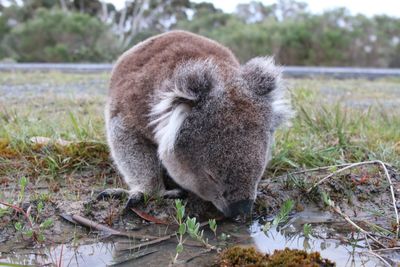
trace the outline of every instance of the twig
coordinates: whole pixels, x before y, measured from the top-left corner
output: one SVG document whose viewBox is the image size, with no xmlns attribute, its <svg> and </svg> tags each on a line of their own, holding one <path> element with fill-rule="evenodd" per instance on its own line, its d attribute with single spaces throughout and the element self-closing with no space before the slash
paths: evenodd
<svg viewBox="0 0 400 267">
<path fill-rule="evenodd" d="M 327 166 L 319 167 L 308 169 L 301 170 L 287 173 L 287 174 L 282 175 L 274 177 L 275 179 L 280 178 L 287 177 L 291 175 L 306 173 L 312 172 L 316 172 L 321 170 L 325 170 L 337 167 L 339 167 L 351 165 L 350 163 L 345 163 L 343 164 L 331 165 Z M 261 180 L 260 183 L 261 184 L 269 183 L 269 181 L 267 180 Z"/>
<path fill-rule="evenodd" d="M 132 255 L 122 256 L 124 257 L 114 259 L 112 264 L 107 265 L 107 267 L 112 266 L 119 266 L 125 264 L 123 263 L 127 264 L 130 261 L 136 259 L 152 254 L 159 251 L 160 250 L 154 249 L 153 250 L 149 250 L 139 251 L 136 253 L 135 253 Z"/>
<path fill-rule="evenodd" d="M 28 222 L 31 229 L 34 230 L 33 228 L 33 224 L 29 215 L 21 208 L 15 205 L 5 202 L 4 202 L 0 200 L 0 204 L 1 204 L 5 206 L 9 207 L 18 212 L 23 214 L 23 215 L 26 219 Z"/>
<path fill-rule="evenodd" d="M 63 252 L 64 244 L 62 244 L 61 248 L 60 257 L 58 265 L 58 267 L 62 267 L 62 262 Z"/>
<path fill-rule="evenodd" d="M 351 165 L 351 163 L 343 163 L 345 164 L 330 165 L 328 166 L 318 167 L 310 169 L 301 170 L 289 173 L 292 174 L 298 174 L 310 172 L 316 172 L 321 170 L 325 170 L 337 167 L 341 167 Z"/>
<path fill-rule="evenodd" d="M 385 175 L 389 183 L 391 194 L 393 206 L 395 212 L 396 220 L 396 237 L 397 239 L 399 235 L 400 221 L 398 211 L 396 204 L 396 200 L 394 192 L 394 187 L 387 169 L 385 163 L 379 160 L 374 160 L 372 161 L 368 161 L 355 163 L 351 164 L 332 173 L 327 176 L 326 176 L 313 185 L 312 187 L 307 190 L 307 193 L 310 193 L 314 188 L 323 183 L 323 182 L 337 174 L 349 169 L 355 167 L 362 165 L 373 164 L 380 164 L 382 167 L 385 173 Z"/>
<path fill-rule="evenodd" d="M 340 173 L 348 169 L 362 165 L 377 163 L 377 161 L 369 161 L 365 162 L 361 162 L 355 163 L 348 165 L 347 166 L 340 169 L 328 175 L 321 179 L 317 182 L 310 188 L 307 191 L 307 193 L 309 193 L 316 187 L 324 182 L 328 179 L 339 173 Z"/>
<path fill-rule="evenodd" d="M 95 222 L 89 219 L 79 215 L 74 214 L 70 215 L 66 214 L 61 214 L 60 216 L 65 219 L 71 222 L 71 223 L 80 224 L 89 228 L 94 229 L 98 231 L 104 232 L 110 235 L 118 236 L 122 236 L 131 238 L 140 239 L 148 239 L 152 240 L 154 239 L 158 239 L 159 237 L 147 235 L 140 235 L 135 233 L 119 231 L 102 224 L 98 223 Z"/>
<path fill-rule="evenodd" d="M 201 256 L 212 251 L 213 249 L 211 248 L 209 248 L 205 250 L 195 254 L 189 258 L 184 261 L 184 263 L 187 263 L 195 259 L 196 258 Z"/>
<path fill-rule="evenodd" d="M 365 235 L 364 237 L 369 249 L 370 250 L 366 252 L 369 253 L 374 256 L 381 260 L 383 262 L 388 266 L 393 266 L 390 264 L 378 254 L 373 251 L 369 243 L 367 236 Z M 359 252 L 362 253 L 364 252 Z"/>
<path fill-rule="evenodd" d="M 390 267 L 394 265 L 391 264 L 383 258 L 383 257 L 376 253 L 371 250 L 368 250 L 364 252 L 359 252 L 362 253 L 368 253 L 376 257 L 384 263 L 385 265 Z"/>
<path fill-rule="evenodd" d="M 376 252 L 387 251 L 400 250 L 400 247 L 393 247 L 391 248 L 376 249 L 372 251 Z"/>
<path fill-rule="evenodd" d="M 175 232 L 174 234 L 169 235 L 158 238 L 157 239 L 133 245 L 129 245 L 133 242 L 118 242 L 115 244 L 115 248 L 117 251 L 121 251 L 130 250 L 139 249 L 144 246 L 147 246 L 159 243 L 167 240 L 175 236 Z"/>
<path fill-rule="evenodd" d="M 398 210 L 396 204 L 396 199 L 395 197 L 393 184 L 386 166 L 383 162 L 378 160 L 377 162 L 382 166 L 384 170 L 389 183 L 390 188 L 392 197 L 393 206 L 395 211 L 396 219 L 396 240 L 399 236 L 400 219 L 399 217 Z"/>
<path fill-rule="evenodd" d="M 388 248 L 368 232 L 359 226 L 349 218 L 349 216 L 343 213 L 339 208 L 334 205 L 333 201 L 328 201 L 328 203 L 327 204 L 337 213 L 341 216 L 349 223 L 358 230 L 366 235 L 382 247 L 384 248 Z"/>
<path fill-rule="evenodd" d="M 78 222 L 78 223 L 87 227 L 92 228 L 98 231 L 102 231 L 113 235 L 120 235 L 121 233 L 120 231 L 113 229 L 105 225 L 98 223 L 76 214 L 72 214 L 71 216 L 74 221 Z"/>
</svg>

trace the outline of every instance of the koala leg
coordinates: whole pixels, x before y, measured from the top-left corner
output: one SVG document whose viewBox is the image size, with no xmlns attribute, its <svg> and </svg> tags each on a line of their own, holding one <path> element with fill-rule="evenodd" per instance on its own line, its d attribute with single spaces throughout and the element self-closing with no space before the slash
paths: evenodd
<svg viewBox="0 0 400 267">
<path fill-rule="evenodd" d="M 107 189 L 98 195 L 98 198 L 105 198 L 110 197 L 123 198 L 128 196 L 128 200 L 126 204 L 126 209 L 134 206 L 139 202 L 143 200 L 144 195 L 149 195 L 158 194 L 167 197 L 180 197 L 181 193 L 176 190 L 166 191 L 163 183 L 162 176 L 162 167 L 158 158 L 156 146 L 149 141 L 139 133 L 124 127 L 122 121 L 119 117 L 113 117 L 107 124 L 107 134 L 112 156 L 118 168 L 129 188 L 129 191 L 121 188 Z"/>
</svg>

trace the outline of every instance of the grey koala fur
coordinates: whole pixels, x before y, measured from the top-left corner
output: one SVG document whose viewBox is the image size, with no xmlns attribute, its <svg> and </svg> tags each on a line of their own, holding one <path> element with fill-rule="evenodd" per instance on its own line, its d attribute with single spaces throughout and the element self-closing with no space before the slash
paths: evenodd
<svg viewBox="0 0 400 267">
<path fill-rule="evenodd" d="M 292 116 L 292 111 L 288 101 L 284 99 L 284 90 L 281 84 L 281 72 L 270 57 L 257 57 L 241 65 L 229 49 L 209 39 L 184 31 L 172 31 L 146 40 L 130 49 L 121 56 L 113 69 L 105 115 L 107 135 L 112 157 L 130 189 L 128 206 L 133 205 L 142 198 L 144 194 L 157 194 L 176 198 L 179 194 L 178 190 L 167 191 L 162 180 L 162 169 L 165 168 L 171 178 L 181 187 L 194 193 L 206 201 L 210 201 L 227 216 L 232 216 L 239 212 L 248 212 L 256 196 L 257 187 L 268 162 L 275 129 Z M 101 196 L 127 193 L 122 189 L 107 189 Z"/>
</svg>

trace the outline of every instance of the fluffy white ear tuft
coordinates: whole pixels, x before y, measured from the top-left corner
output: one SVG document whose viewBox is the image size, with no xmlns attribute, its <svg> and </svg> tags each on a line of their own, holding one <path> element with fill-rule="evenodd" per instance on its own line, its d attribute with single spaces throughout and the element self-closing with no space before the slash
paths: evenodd
<svg viewBox="0 0 400 267">
<path fill-rule="evenodd" d="M 282 67 L 275 65 L 273 57 L 257 57 L 250 60 L 242 67 L 241 74 L 243 78 L 247 83 L 250 90 L 260 97 L 266 97 L 266 100 L 271 102 L 273 113 L 273 124 L 272 126 L 274 129 L 278 127 L 282 124 L 290 120 L 295 114 L 291 107 L 289 99 L 285 96 L 286 92 L 282 80 Z"/>
<path fill-rule="evenodd" d="M 196 101 L 196 96 L 189 93 L 181 91 L 175 87 L 172 91 L 161 93 L 158 98 L 158 102 L 154 103 L 150 115 L 152 119 L 149 126 L 154 126 L 154 130 L 155 138 L 159 145 L 158 153 L 163 154 L 173 150 L 175 139 L 181 125 L 187 116 L 191 109 L 191 108 L 187 101 Z"/>
<path fill-rule="evenodd" d="M 209 92 L 213 86 L 218 84 L 217 74 L 218 72 L 217 67 L 212 62 L 212 60 L 206 59 L 207 60 L 188 61 L 181 64 L 175 71 L 171 79 L 164 84 L 162 89 L 156 93 L 155 99 L 152 104 L 150 115 L 151 121 L 150 126 L 154 127 L 155 138 L 158 143 L 158 154 L 164 155 L 173 151 L 175 142 L 180 128 L 182 124 L 190 112 L 192 107 L 201 97 Z"/>
</svg>

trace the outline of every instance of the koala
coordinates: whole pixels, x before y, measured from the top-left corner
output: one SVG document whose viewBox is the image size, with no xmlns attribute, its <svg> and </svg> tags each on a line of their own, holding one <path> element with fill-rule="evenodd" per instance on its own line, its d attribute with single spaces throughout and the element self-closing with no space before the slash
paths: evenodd
<svg viewBox="0 0 400 267">
<path fill-rule="evenodd" d="M 242 66 L 229 49 L 210 39 L 184 31 L 171 31 L 148 39 L 138 44 L 123 54 L 118 60 L 112 72 L 105 115 L 107 138 L 113 160 L 130 189 L 107 189 L 100 194 L 101 197 L 129 194 L 127 208 L 142 200 L 144 194 L 158 194 L 165 197 L 179 197 L 180 193 L 178 189 L 166 190 L 162 177 L 163 169 L 182 188 L 195 194 L 204 200 L 212 202 L 218 210 L 228 217 L 249 213 L 256 197 L 257 187 L 269 160 L 275 129 L 291 117 L 292 113 L 289 101 L 285 99 L 284 90 L 281 84 L 281 71 L 270 57 L 256 57 Z"/>
</svg>

